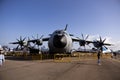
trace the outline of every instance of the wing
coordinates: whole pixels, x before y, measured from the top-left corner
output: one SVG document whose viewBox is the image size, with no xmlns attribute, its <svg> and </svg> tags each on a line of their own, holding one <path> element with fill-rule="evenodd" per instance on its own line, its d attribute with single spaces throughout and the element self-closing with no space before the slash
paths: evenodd
<svg viewBox="0 0 120 80">
<path fill-rule="evenodd" d="M 28 42 L 33 42 L 34 43 L 38 41 L 38 39 L 34 39 L 32 40 L 28 40 Z M 48 41 L 49 39 L 49 37 L 45 37 L 47 38 L 42 38 L 42 41 Z"/>
<path fill-rule="evenodd" d="M 50 37 L 48 37 L 46 38 L 41 39 L 44 41 L 48 41 Z"/>
<path fill-rule="evenodd" d="M 71 37 L 73 42 L 78 42 L 82 41 L 82 39 Z M 93 41 L 85 41 L 87 44 L 94 43 Z"/>
<path fill-rule="evenodd" d="M 71 37 L 73 42 L 79 42 L 80 40 L 80 39 L 73 37 Z"/>
<path fill-rule="evenodd" d="M 33 42 L 34 43 L 38 40 L 36 39 L 32 39 L 34 40 L 28 40 L 28 42 Z"/>
<path fill-rule="evenodd" d="M 110 46 L 114 44 L 112 44 L 104 43 L 104 45 Z"/>
<path fill-rule="evenodd" d="M 8 44 L 19 44 L 19 42 L 11 42 Z"/>
</svg>

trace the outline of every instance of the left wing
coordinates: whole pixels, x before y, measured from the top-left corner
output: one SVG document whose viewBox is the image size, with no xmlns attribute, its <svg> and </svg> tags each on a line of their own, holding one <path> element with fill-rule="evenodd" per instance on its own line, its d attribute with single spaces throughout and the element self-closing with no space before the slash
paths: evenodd
<svg viewBox="0 0 120 80">
<path fill-rule="evenodd" d="M 28 42 L 33 42 L 34 43 L 38 41 L 38 40 L 47 41 L 49 40 L 49 37 L 45 38 L 39 39 L 28 40 Z"/>
</svg>

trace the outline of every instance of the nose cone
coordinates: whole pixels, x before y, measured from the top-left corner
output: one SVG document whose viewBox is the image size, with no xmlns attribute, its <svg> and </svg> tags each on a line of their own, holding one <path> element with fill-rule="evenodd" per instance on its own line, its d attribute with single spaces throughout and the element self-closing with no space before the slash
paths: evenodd
<svg viewBox="0 0 120 80">
<path fill-rule="evenodd" d="M 66 46 L 67 42 L 66 37 L 63 35 L 55 35 L 53 39 L 53 45 L 57 48 L 64 48 Z"/>
</svg>

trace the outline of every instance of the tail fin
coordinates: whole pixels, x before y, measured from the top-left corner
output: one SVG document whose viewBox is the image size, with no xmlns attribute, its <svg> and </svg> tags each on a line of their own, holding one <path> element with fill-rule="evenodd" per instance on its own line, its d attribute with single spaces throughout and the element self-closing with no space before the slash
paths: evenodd
<svg viewBox="0 0 120 80">
<path fill-rule="evenodd" d="M 66 24 L 66 26 L 64 30 L 66 31 L 67 29 L 68 24 Z"/>
</svg>

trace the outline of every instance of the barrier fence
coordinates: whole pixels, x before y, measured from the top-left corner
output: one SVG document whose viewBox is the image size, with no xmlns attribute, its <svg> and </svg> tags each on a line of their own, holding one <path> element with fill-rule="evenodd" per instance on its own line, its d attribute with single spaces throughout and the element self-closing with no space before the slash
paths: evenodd
<svg viewBox="0 0 120 80">
<path fill-rule="evenodd" d="M 54 62 L 71 62 L 71 54 L 54 54 Z"/>
<path fill-rule="evenodd" d="M 55 63 L 56 62 L 65 62 L 78 61 L 84 59 L 97 59 L 97 53 L 82 53 L 78 52 L 71 54 L 30 54 L 22 52 L 10 52 L 12 53 L 7 53 L 7 57 L 8 56 L 23 57 L 25 59 L 38 60 L 53 59 Z M 103 58 L 111 58 L 112 55 L 109 53 L 105 54 L 103 54 L 102 53 L 101 58 L 105 59 Z"/>
</svg>

